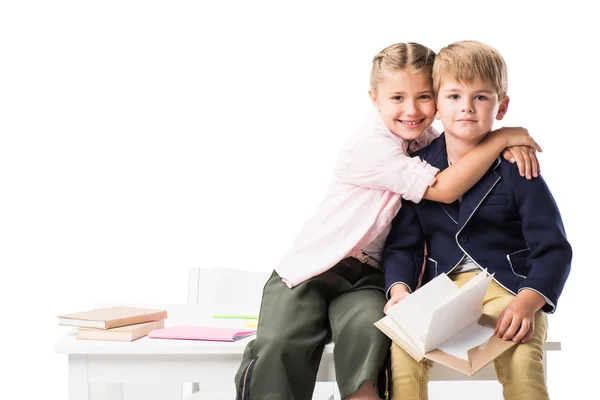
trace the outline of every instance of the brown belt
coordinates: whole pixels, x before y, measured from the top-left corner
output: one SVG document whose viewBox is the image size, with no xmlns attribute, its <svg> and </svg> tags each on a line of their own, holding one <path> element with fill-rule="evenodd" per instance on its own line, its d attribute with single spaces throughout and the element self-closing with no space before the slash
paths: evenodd
<svg viewBox="0 0 600 400">
<path fill-rule="evenodd" d="M 384 272 L 383 265 L 377 260 L 361 249 L 360 251 L 354 258 L 358 259 L 359 261 L 372 267 L 382 273 Z"/>
</svg>

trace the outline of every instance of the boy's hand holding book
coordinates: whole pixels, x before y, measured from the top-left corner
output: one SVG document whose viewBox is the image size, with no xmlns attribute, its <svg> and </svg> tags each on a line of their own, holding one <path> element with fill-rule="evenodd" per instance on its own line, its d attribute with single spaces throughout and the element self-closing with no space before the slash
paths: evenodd
<svg viewBox="0 0 600 400">
<path fill-rule="evenodd" d="M 534 332 L 535 313 L 543 307 L 546 303 L 545 299 L 533 290 L 524 289 L 507 305 L 498 318 L 494 334 L 499 337 L 505 340 L 511 340 L 517 342 L 526 343 L 532 336 Z"/>
<path fill-rule="evenodd" d="M 393 285 L 388 292 L 390 297 L 385 310 L 386 316 L 375 323 L 378 328 L 419 362 L 426 358 L 458 370 L 471 376 L 517 343 L 494 336 L 495 318 L 482 313 L 482 307 L 485 294 L 493 277 L 484 270 L 459 288 L 452 281 L 446 274 L 442 273 L 413 293 L 409 293 L 408 288 L 402 284 Z"/>
<path fill-rule="evenodd" d="M 406 297 L 410 295 L 410 292 L 406 285 L 400 283 L 394 285 L 390 290 L 390 301 L 389 299 L 384 308 L 385 313 L 389 308 L 393 306 Z"/>
</svg>

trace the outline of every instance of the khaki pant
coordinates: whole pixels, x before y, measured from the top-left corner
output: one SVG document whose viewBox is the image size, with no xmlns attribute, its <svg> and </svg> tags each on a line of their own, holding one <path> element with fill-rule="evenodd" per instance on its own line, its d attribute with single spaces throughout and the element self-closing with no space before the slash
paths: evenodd
<svg viewBox="0 0 600 400">
<path fill-rule="evenodd" d="M 508 400 L 544 400 L 549 398 L 545 381 L 543 362 L 543 346 L 546 339 L 547 327 L 547 315 L 539 310 L 535 317 L 535 329 L 533 337 L 526 344 L 519 344 L 506 352 L 494 361 L 497 377 L 503 388 L 504 398 Z M 392 344 L 392 364 L 393 400 L 428 400 L 428 392 L 429 372 L 433 364 L 431 361 L 418 362 L 396 344 Z M 505 307 L 516 297 L 494 281 L 492 281 L 483 301 L 483 313 L 498 317 Z M 449 276 L 459 288 L 475 276 L 478 272 L 466 272 Z"/>
</svg>

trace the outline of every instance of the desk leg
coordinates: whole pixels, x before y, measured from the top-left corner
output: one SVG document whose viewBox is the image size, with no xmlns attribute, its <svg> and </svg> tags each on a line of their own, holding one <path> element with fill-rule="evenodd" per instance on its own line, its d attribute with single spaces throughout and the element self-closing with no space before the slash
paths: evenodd
<svg viewBox="0 0 600 400">
<path fill-rule="evenodd" d="M 88 366 L 86 355 L 80 355 L 70 354 L 68 358 L 69 384 L 69 400 L 90 400 Z"/>
<path fill-rule="evenodd" d="M 182 398 L 188 397 L 191 396 L 196 393 L 199 392 L 199 383 L 183 383 L 182 386 Z"/>
</svg>

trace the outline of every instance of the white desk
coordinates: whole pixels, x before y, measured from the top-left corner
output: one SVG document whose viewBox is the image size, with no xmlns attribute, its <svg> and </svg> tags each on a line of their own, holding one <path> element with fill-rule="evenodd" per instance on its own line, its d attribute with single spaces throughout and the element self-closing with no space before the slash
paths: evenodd
<svg viewBox="0 0 600 400">
<path fill-rule="evenodd" d="M 68 354 L 69 384 L 69 400 L 90 400 L 89 384 L 94 382 L 113 383 L 174 383 L 199 382 L 201 390 L 213 390 L 234 389 L 233 378 L 240 364 L 244 347 L 253 337 L 247 338 L 234 343 L 152 339 L 145 337 L 132 342 L 123 342 L 76 340 L 76 329 L 71 329 L 55 346 L 55 353 Z M 153 304 L 152 308 L 165 308 L 169 312 L 164 326 L 184 324 L 191 325 L 206 325 L 211 318 L 203 313 L 201 306 L 189 305 L 158 306 Z M 318 377 L 318 381 L 334 381 L 333 356 L 333 345 L 327 345 L 322 359 Z"/>
<path fill-rule="evenodd" d="M 198 382 L 201 390 L 214 390 L 219 391 L 234 389 L 233 378 L 239 366 L 245 346 L 253 337 L 230 343 L 155 339 L 145 337 L 132 342 L 121 342 L 76 340 L 76 330 L 72 329 L 55 346 L 55 353 L 68 354 L 69 382 L 69 400 L 90 400 L 89 384 L 94 382 L 111 383 L 177 383 Z M 206 325 L 218 323 L 202 311 L 202 307 L 197 305 L 171 305 L 167 306 L 151 305 L 150 308 L 164 308 L 168 310 L 168 317 L 164 326 L 181 325 Z M 472 377 L 436 364 L 431 372 L 430 381 L 496 380 L 493 364 L 489 365 Z M 321 382 L 335 382 L 333 362 L 333 344 L 325 346 L 317 380 Z M 546 342 L 544 350 L 560 350 L 560 342 Z"/>
</svg>

